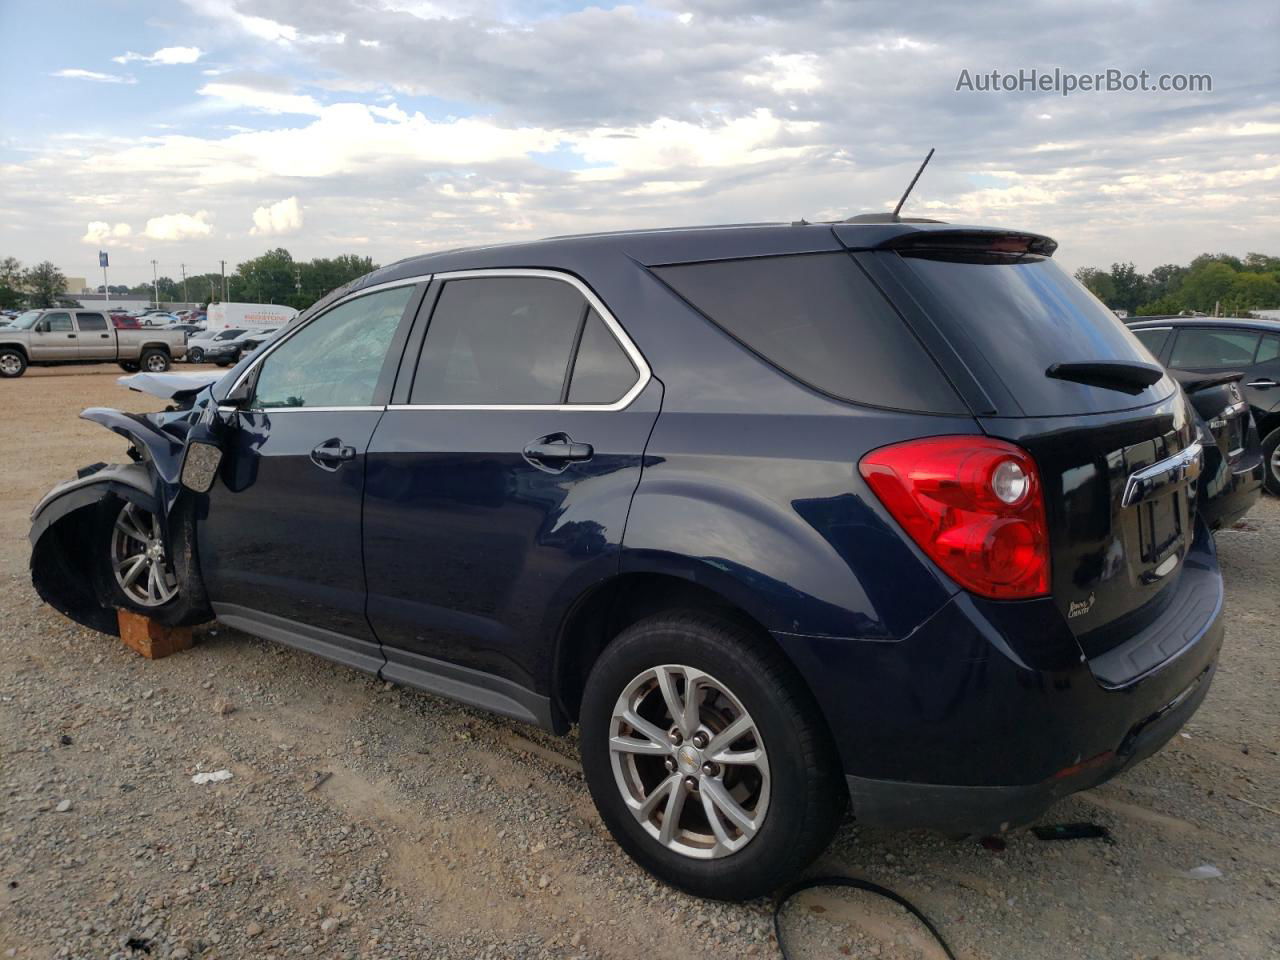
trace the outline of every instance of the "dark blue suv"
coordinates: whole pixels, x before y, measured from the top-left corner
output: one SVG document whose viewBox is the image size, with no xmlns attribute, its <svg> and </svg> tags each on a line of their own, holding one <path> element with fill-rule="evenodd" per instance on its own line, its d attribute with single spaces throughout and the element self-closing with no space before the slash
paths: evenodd
<svg viewBox="0 0 1280 960">
<path fill-rule="evenodd" d="M 827 844 L 847 803 L 867 823 L 987 834 L 1033 820 L 1057 798 L 1101 782 L 1158 749 L 1201 703 L 1220 650 L 1222 586 L 1212 540 L 1195 511 L 1200 454 L 1183 394 L 1117 319 L 1053 262 L 1054 241 L 1027 233 L 882 218 L 880 222 L 738 226 L 585 236 L 426 255 L 380 269 L 330 297 L 217 382 L 142 374 L 130 384 L 175 400 L 164 414 L 85 413 L 131 439 L 134 464 L 93 468 L 48 495 L 33 514 L 33 578 L 43 597 L 77 619 L 113 631 L 115 607 L 133 608 L 171 624 L 209 619 L 561 733 L 577 723 L 588 786 L 610 831 L 633 857 L 662 878 L 702 895 L 735 899 L 763 894 L 803 869 Z"/>
</svg>

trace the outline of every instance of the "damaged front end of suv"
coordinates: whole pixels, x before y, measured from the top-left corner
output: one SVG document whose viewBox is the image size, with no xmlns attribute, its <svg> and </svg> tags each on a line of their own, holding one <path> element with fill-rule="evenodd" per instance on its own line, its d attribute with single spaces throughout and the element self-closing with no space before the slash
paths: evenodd
<svg viewBox="0 0 1280 960">
<path fill-rule="evenodd" d="M 214 374 L 139 374 L 119 380 L 124 386 L 171 401 L 163 412 L 135 414 L 108 408 L 88 408 L 80 415 L 127 438 L 130 463 L 97 463 L 80 468 L 76 477 L 51 489 L 31 512 L 31 580 L 41 599 L 76 622 L 108 634 L 118 634 L 116 609 L 139 611 L 169 625 L 192 624 L 212 619 L 200 580 L 194 545 L 193 492 L 206 492 L 214 479 L 221 456 L 218 439 L 222 428 L 212 386 L 223 376 L 221 370 Z"/>
</svg>

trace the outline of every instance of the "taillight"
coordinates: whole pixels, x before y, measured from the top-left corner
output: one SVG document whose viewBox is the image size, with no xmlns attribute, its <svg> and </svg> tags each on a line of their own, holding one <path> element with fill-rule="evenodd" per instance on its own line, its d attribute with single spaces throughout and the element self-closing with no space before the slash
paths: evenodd
<svg viewBox="0 0 1280 960">
<path fill-rule="evenodd" d="M 934 562 L 963 588 L 982 596 L 1000 599 L 1020 599 L 1044 595 L 1050 591 L 1049 540 L 1041 480 L 1035 462 L 1025 450 L 1005 441 L 978 436 L 947 436 L 914 440 L 873 450 L 861 459 L 858 469 L 888 511 Z"/>
</svg>

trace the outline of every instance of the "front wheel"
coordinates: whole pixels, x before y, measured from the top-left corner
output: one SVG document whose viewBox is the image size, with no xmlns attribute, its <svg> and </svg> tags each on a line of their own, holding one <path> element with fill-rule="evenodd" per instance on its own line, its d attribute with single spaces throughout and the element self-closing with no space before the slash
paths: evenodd
<svg viewBox="0 0 1280 960">
<path fill-rule="evenodd" d="M 204 356 L 204 352 L 203 348 L 197 346 L 189 349 L 186 357 L 189 363 L 199 363 L 203 362 Z"/>
<path fill-rule="evenodd" d="M 588 679 L 580 715 L 582 760 L 590 791 L 606 825 L 627 854 L 659 878 L 699 896 L 739 901 L 767 894 L 798 874 L 826 847 L 839 822 L 847 797 L 836 751 L 815 702 L 795 670 L 774 645 L 739 626 L 694 612 L 653 616 L 628 628 L 603 651 Z"/>
<path fill-rule="evenodd" d="M 16 378 L 21 376 L 27 368 L 27 360 L 25 355 L 19 350 L 12 348 L 0 348 L 0 378 Z"/>
<path fill-rule="evenodd" d="M 1280 428 L 1276 428 L 1263 439 L 1262 448 L 1265 466 L 1264 483 L 1265 490 L 1274 496 L 1280 496 Z"/>
</svg>

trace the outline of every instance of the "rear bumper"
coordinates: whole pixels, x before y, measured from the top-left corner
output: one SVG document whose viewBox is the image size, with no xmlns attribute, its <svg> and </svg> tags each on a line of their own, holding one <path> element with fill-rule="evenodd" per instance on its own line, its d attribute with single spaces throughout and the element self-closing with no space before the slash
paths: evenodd
<svg viewBox="0 0 1280 960">
<path fill-rule="evenodd" d="M 1217 667 L 1215 662 L 1180 695 L 1156 713 L 1134 725 L 1114 751 L 1079 765 L 1079 769 L 1035 784 L 1007 786 L 959 786 L 870 779 L 847 774 L 846 778 L 853 807 L 859 822 L 890 828 L 928 828 L 951 834 L 989 835 L 1033 822 L 1061 798 L 1104 782 L 1158 751 L 1181 728 L 1204 700 Z"/>
<path fill-rule="evenodd" d="M 1183 725 L 1207 695 L 1222 641 L 1222 586 L 1212 537 L 1201 523 L 1176 588 L 1178 595 L 1157 620 L 1114 650 L 1088 661 L 1051 599 L 1005 604 L 958 594 L 907 637 L 891 642 L 779 635 L 779 640 L 814 690 L 840 751 L 856 817 L 865 822 L 897 827 L 929 827 L 957 833 L 990 833 L 1034 820 L 1057 799 L 1105 781 L 1157 751 Z"/>
</svg>

